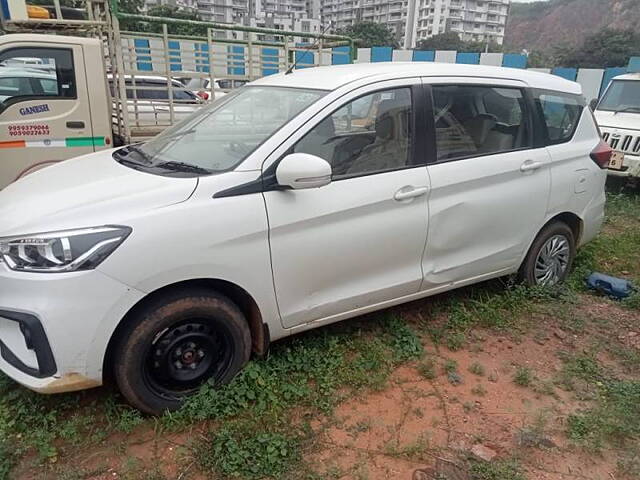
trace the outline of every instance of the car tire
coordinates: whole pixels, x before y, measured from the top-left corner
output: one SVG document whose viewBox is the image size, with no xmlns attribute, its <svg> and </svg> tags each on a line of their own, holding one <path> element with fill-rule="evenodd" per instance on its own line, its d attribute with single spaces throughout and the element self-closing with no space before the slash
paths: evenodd
<svg viewBox="0 0 640 480">
<path fill-rule="evenodd" d="M 251 352 L 251 334 L 245 317 L 237 305 L 223 295 L 203 289 L 175 291 L 154 299 L 133 317 L 119 336 L 114 352 L 113 365 L 114 376 L 120 391 L 130 404 L 144 412 L 155 415 L 178 409 L 190 395 L 194 393 L 206 382 L 218 386 L 229 382 L 248 362 Z"/>
<path fill-rule="evenodd" d="M 542 229 L 532 244 L 518 273 L 518 279 L 523 283 L 529 286 L 552 286 L 565 281 L 571 270 L 576 253 L 575 238 L 572 230 L 567 224 L 559 221 L 548 224 Z"/>
</svg>

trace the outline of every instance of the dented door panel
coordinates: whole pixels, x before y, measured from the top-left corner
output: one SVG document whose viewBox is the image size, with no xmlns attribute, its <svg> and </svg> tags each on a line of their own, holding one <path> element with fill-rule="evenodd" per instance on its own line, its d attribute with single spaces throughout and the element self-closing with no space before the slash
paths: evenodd
<svg viewBox="0 0 640 480">
<path fill-rule="evenodd" d="M 435 164 L 428 167 L 431 182 L 430 207 L 430 222 L 427 246 L 423 260 L 424 280 L 422 289 L 428 289 L 500 272 L 515 271 L 521 258 L 544 218 L 546 213 L 551 180 L 549 156 L 545 148 L 504 153 Z M 521 167 L 526 162 L 539 162 L 544 165 L 536 170 L 522 172 Z"/>
</svg>

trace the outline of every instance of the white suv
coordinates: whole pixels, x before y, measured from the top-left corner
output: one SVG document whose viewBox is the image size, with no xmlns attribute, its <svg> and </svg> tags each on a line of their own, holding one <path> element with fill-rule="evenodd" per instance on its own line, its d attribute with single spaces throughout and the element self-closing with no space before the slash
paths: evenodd
<svg viewBox="0 0 640 480">
<path fill-rule="evenodd" d="M 302 331 L 495 277 L 517 273 L 525 283 L 551 285 L 566 278 L 577 248 L 596 236 L 603 219 L 605 171 L 612 150 L 602 142 L 578 84 L 545 74 L 491 67 L 418 63 L 379 63 L 315 68 L 267 77 L 235 90 L 149 142 L 70 160 L 30 175 L 0 191 L 0 368 L 15 380 L 39 392 L 60 392 L 100 385 L 108 369 L 128 400 L 143 411 L 156 413 L 175 408 L 206 380 L 219 384 L 229 381 L 247 362 L 252 352 L 264 353 L 270 342 Z"/>
<path fill-rule="evenodd" d="M 594 114 L 602 132 L 603 138 L 614 150 L 609 167 L 609 175 L 620 177 L 640 177 L 640 72 L 618 76 L 613 79 L 602 98 L 599 102 L 591 101 L 596 105 Z"/>
</svg>

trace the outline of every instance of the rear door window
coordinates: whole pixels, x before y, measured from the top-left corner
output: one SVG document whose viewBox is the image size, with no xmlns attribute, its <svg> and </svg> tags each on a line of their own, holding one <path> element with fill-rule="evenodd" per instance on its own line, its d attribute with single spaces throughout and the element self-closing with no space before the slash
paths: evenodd
<svg viewBox="0 0 640 480">
<path fill-rule="evenodd" d="M 584 105 L 584 100 L 580 97 L 576 95 L 565 94 L 558 92 L 539 91 L 534 91 L 534 96 L 539 113 L 542 117 L 546 128 L 546 140 L 549 145 L 564 143 L 570 141 L 574 134 L 581 116 Z"/>
<path fill-rule="evenodd" d="M 443 161 L 512 151 L 531 147 L 531 129 L 526 103 L 522 90 L 515 88 L 463 85 L 436 85 L 432 86 L 436 135 L 437 161 Z"/>
</svg>

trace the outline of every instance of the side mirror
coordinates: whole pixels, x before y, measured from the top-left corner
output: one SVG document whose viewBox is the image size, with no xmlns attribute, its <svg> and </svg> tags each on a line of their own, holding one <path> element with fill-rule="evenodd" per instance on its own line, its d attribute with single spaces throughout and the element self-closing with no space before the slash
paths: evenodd
<svg viewBox="0 0 640 480">
<path fill-rule="evenodd" d="M 323 187 L 331 182 L 332 170 L 330 164 L 325 160 L 314 155 L 303 153 L 294 153 L 288 155 L 281 160 L 276 170 L 276 178 L 279 185 L 286 186 L 296 189 L 305 189 Z"/>
<path fill-rule="evenodd" d="M 595 110 L 598 104 L 598 99 L 594 98 L 589 102 L 589 106 L 592 111 L 596 111 Z"/>
</svg>

